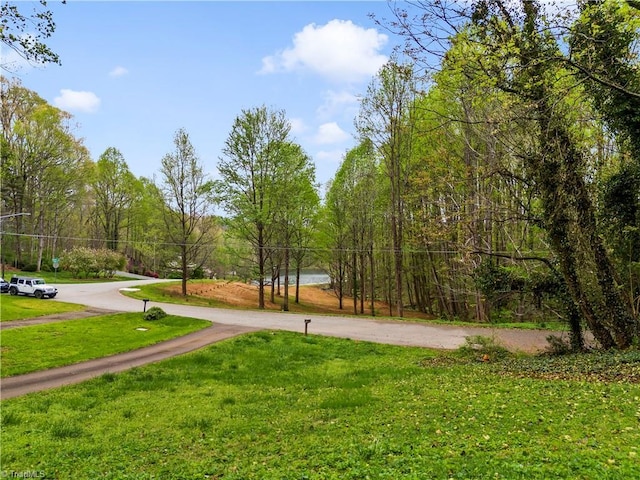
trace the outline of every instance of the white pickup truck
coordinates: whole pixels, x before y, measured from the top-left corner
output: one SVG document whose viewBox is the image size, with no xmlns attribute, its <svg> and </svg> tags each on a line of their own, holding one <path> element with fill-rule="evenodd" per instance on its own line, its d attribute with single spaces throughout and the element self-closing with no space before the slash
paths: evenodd
<svg viewBox="0 0 640 480">
<path fill-rule="evenodd" d="M 53 298 L 57 295 L 58 291 L 57 288 L 46 284 L 45 280 L 41 278 L 21 277 L 15 276 L 10 279 L 9 290 L 10 295 L 17 295 L 21 294 L 26 295 L 32 295 L 39 299 L 46 297 Z"/>
</svg>

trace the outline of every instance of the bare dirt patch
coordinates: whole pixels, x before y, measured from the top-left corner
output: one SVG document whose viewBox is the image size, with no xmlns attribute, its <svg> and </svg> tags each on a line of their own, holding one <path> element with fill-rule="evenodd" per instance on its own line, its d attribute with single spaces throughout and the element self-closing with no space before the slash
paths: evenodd
<svg viewBox="0 0 640 480">
<path fill-rule="evenodd" d="M 258 286 L 239 282 L 206 282 L 188 281 L 188 295 L 218 302 L 229 307 L 254 309 L 258 307 Z M 314 285 L 302 285 L 300 289 L 300 299 L 299 304 L 295 304 L 295 286 L 289 286 L 289 311 L 294 312 L 308 312 L 343 315 L 354 315 L 353 297 L 343 297 L 343 309 L 339 309 L 339 301 L 333 290 Z M 280 286 L 280 295 L 278 295 L 276 286 L 275 302 L 271 303 L 271 286 L 265 286 L 265 309 L 278 311 L 282 309 L 284 286 Z M 375 301 L 375 315 L 380 316 L 392 316 L 387 303 Z M 430 319 L 428 315 L 406 309 L 404 317 Z M 171 294 L 180 295 L 181 285 L 172 285 L 164 288 Z M 370 301 L 365 301 L 364 310 L 365 315 L 371 315 Z M 360 311 L 360 305 L 358 301 L 358 311 Z"/>
</svg>

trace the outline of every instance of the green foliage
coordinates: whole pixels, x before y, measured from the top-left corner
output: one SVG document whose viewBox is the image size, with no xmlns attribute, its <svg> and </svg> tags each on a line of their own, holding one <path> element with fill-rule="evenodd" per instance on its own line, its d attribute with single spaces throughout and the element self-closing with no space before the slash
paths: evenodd
<svg viewBox="0 0 640 480">
<path fill-rule="evenodd" d="M 37 64 L 50 62 L 60 64 L 59 56 L 43 42 L 54 33 L 56 27 L 53 18 L 52 12 L 43 8 L 38 9 L 34 8 L 32 12 L 26 14 L 19 9 L 18 5 L 14 5 L 9 2 L 3 2 L 0 6 L 0 18 L 2 18 L 2 24 L 0 28 L 0 42 L 16 52 L 26 60 Z M 40 7 L 46 7 L 46 0 L 39 0 Z M 1 68 L 6 69 L 11 67 L 3 64 Z"/>
<path fill-rule="evenodd" d="M 101 226 L 108 250 L 117 251 L 124 219 L 128 217 L 127 213 L 134 210 L 133 204 L 136 200 L 136 194 L 140 187 L 140 183 L 130 171 L 126 162 L 120 151 L 113 147 L 109 147 L 100 156 L 95 166 L 95 171 L 90 181 L 95 198 L 95 203 L 92 214 L 97 224 Z"/>
<path fill-rule="evenodd" d="M 202 265 L 213 251 L 215 218 L 212 214 L 213 200 L 211 192 L 211 181 L 206 173 L 187 132 L 183 129 L 178 129 L 174 136 L 174 151 L 164 156 L 161 161 L 162 182 L 160 189 L 163 198 L 162 217 L 166 228 L 165 233 L 171 244 L 176 246 L 173 250 L 180 260 L 182 279 L 182 294 L 186 295 L 186 281 L 189 276 L 189 265 Z"/>
<path fill-rule="evenodd" d="M 63 253 L 60 259 L 60 263 L 62 268 L 71 272 L 74 276 L 79 277 L 83 276 L 87 278 L 90 276 L 98 277 L 102 275 L 106 277 L 112 277 L 117 270 L 122 270 L 126 263 L 126 259 L 122 254 L 106 249 L 94 249 L 83 247 L 75 247 L 72 249 Z"/>
<path fill-rule="evenodd" d="M 507 374 L 517 378 L 534 378 L 555 381 L 559 380 L 585 383 L 598 388 L 598 382 L 609 384 L 619 382 L 629 385 L 640 385 L 640 349 L 631 349 L 626 351 L 612 351 L 606 352 L 597 350 L 587 353 L 577 353 L 565 351 L 561 355 L 554 351 L 535 357 L 510 357 L 502 362 L 493 365 L 492 370 L 499 374 Z M 638 411 L 636 415 L 640 415 Z"/>
<path fill-rule="evenodd" d="M 494 337 L 478 335 L 466 337 L 464 346 L 458 347 L 457 354 L 463 357 L 475 359 L 479 361 L 493 361 L 511 356 L 510 355 L 509 351 L 504 347 L 498 343 Z"/>
<path fill-rule="evenodd" d="M 640 262 L 640 193 L 640 158 L 635 163 L 631 162 L 624 164 L 619 171 L 611 175 L 603 181 L 601 188 L 601 208 L 600 213 L 601 223 L 606 234 L 608 242 L 614 249 L 615 254 L 625 265 L 631 262 Z"/>
<path fill-rule="evenodd" d="M 547 349 L 547 352 L 552 355 L 565 355 L 570 353 L 574 353 L 569 342 L 566 341 L 562 338 L 555 335 L 550 335 L 546 337 L 546 339 L 549 345 Z"/>
<path fill-rule="evenodd" d="M 197 266 L 193 271 L 190 276 L 191 279 L 201 279 L 205 278 L 204 268 L 203 270 L 202 266 Z"/>
<path fill-rule="evenodd" d="M 517 289 L 516 286 L 520 283 L 512 270 L 506 267 L 502 266 L 491 260 L 484 260 L 474 272 L 474 278 L 477 288 L 486 296 L 495 300 L 501 294 L 507 293 Z"/>
<path fill-rule="evenodd" d="M 18 471 L 37 459 L 48 477 L 197 479 L 205 476 L 237 480 L 313 478 L 331 480 L 376 478 L 399 479 L 567 479 L 584 478 L 631 479 L 640 476 L 639 384 L 606 373 L 638 367 L 640 359 L 629 354 L 615 356 L 608 354 L 554 358 L 510 357 L 500 361 L 479 362 L 474 358 L 449 363 L 430 361 L 441 356 L 441 352 L 279 332 L 260 332 L 228 340 L 177 358 L 60 389 L 4 400 L 1 462 L 4 469 Z"/>
<path fill-rule="evenodd" d="M 143 316 L 144 320 L 151 321 L 153 321 L 158 320 L 164 318 L 167 314 L 162 308 L 155 306 L 144 312 Z"/>
</svg>

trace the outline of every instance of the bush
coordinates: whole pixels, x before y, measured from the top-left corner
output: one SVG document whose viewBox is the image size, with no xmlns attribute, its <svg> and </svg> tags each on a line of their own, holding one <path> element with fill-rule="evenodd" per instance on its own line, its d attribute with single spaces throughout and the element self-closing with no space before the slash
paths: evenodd
<svg viewBox="0 0 640 480">
<path fill-rule="evenodd" d="M 166 312 L 159 307 L 151 307 L 148 311 L 143 314 L 143 316 L 144 320 L 151 321 L 158 320 L 165 317 L 167 315 Z"/>
<path fill-rule="evenodd" d="M 72 272 L 73 276 L 78 278 L 82 275 L 86 278 L 90 276 L 99 277 L 102 272 L 105 277 L 112 277 L 116 271 L 124 268 L 126 260 L 122 254 L 105 249 L 94 249 L 82 247 L 75 247 L 73 250 L 64 252 L 61 259 L 61 263 L 64 269 Z"/>
<path fill-rule="evenodd" d="M 557 336 L 553 335 L 546 336 L 546 341 L 548 342 L 548 346 L 546 350 L 547 353 L 554 356 L 566 355 L 573 352 L 570 343 L 563 339 Z"/>
<path fill-rule="evenodd" d="M 458 353 L 463 356 L 476 359 L 484 362 L 492 360 L 499 360 L 509 356 L 509 351 L 504 347 L 498 343 L 494 337 L 490 337 L 478 335 L 465 337 L 465 344 L 458 348 Z"/>
</svg>

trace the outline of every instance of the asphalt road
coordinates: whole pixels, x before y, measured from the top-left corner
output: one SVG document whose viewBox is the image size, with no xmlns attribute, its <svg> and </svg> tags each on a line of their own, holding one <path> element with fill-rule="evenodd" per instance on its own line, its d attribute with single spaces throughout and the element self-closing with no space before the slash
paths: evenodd
<svg viewBox="0 0 640 480">
<path fill-rule="evenodd" d="M 499 343 L 513 351 L 534 352 L 546 349 L 549 331 L 535 330 L 514 330 L 436 325 L 352 317 L 299 314 L 284 312 L 237 310 L 148 302 L 146 308 L 159 305 L 166 313 L 208 320 L 212 322 L 212 327 L 172 340 L 131 352 L 41 372 L 2 379 L 0 383 L 0 398 L 5 399 L 28 393 L 79 382 L 109 372 L 113 373 L 191 351 L 223 339 L 248 332 L 263 329 L 272 329 L 304 333 L 306 324 L 308 334 L 312 334 L 399 345 L 446 349 L 454 349 L 465 344 L 467 337 L 478 335 L 492 337 Z M 94 309 L 128 312 L 143 311 L 145 302 L 127 297 L 121 293 L 121 289 L 132 288 L 147 283 L 157 283 L 158 279 L 144 280 L 138 279 L 122 282 L 87 284 L 66 284 L 58 285 L 59 292 L 55 300 L 85 305 Z"/>
<path fill-rule="evenodd" d="M 207 320 L 219 324 L 247 327 L 254 329 L 273 329 L 304 332 L 305 319 L 309 319 L 308 332 L 314 334 L 400 345 L 425 347 L 443 349 L 454 349 L 464 344 L 467 337 L 477 335 L 492 337 L 509 349 L 532 352 L 546 348 L 549 331 L 539 330 L 513 330 L 426 324 L 345 316 L 331 316 L 268 311 L 226 309 L 148 302 L 146 307 L 158 306 L 168 313 Z M 109 283 L 60 285 L 57 300 L 85 305 L 97 308 L 121 311 L 143 311 L 144 302 L 124 296 L 120 290 L 148 283 L 158 283 L 157 279 Z"/>
</svg>

